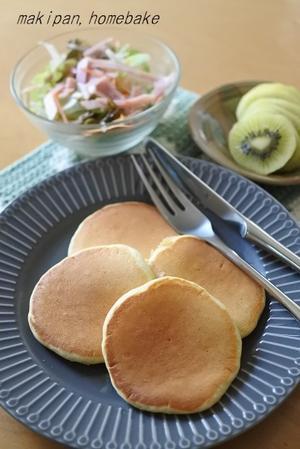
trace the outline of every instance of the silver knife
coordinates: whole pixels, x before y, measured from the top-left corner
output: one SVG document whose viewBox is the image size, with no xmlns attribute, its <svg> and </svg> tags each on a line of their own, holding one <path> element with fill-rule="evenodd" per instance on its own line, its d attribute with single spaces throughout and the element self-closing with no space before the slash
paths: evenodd
<svg viewBox="0 0 300 449">
<path fill-rule="evenodd" d="M 279 258 L 296 270 L 300 272 L 300 257 L 291 251 L 272 237 L 257 225 L 238 211 L 230 204 L 190 170 L 158 142 L 151 138 L 145 139 L 145 149 L 151 148 L 155 153 L 167 170 L 173 172 L 195 197 L 198 201 L 198 207 L 204 211 L 211 211 L 217 216 L 235 226 L 238 230 L 242 238 L 247 239 L 259 245 Z"/>
</svg>

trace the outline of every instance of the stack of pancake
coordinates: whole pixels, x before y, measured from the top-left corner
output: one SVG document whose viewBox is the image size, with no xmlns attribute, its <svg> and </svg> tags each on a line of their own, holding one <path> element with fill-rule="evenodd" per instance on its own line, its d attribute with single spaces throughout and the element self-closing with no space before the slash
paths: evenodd
<svg viewBox="0 0 300 449">
<path fill-rule="evenodd" d="M 105 362 L 114 388 L 130 404 L 149 411 L 171 413 L 191 413 L 204 410 L 216 403 L 226 390 L 240 369 L 241 339 L 250 333 L 255 327 L 264 307 L 265 297 L 263 289 L 236 266 L 208 244 L 192 236 L 178 236 L 164 220 L 153 206 L 136 202 L 128 202 L 106 206 L 86 218 L 79 226 L 70 243 L 68 256 L 43 275 L 32 292 L 28 320 L 34 336 L 44 345 L 66 359 L 85 364 L 93 364 Z"/>
</svg>

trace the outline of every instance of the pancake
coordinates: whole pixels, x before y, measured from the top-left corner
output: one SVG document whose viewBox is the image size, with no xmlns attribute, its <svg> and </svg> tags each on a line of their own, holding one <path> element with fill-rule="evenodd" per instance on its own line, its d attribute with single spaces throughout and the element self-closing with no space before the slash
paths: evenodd
<svg viewBox="0 0 300 449">
<path fill-rule="evenodd" d="M 106 206 L 87 217 L 80 225 L 73 236 L 70 243 L 68 252 L 70 256 L 83 249 L 94 246 L 121 243 L 135 248 L 147 259 L 150 255 L 151 250 L 155 249 L 163 238 L 178 234 L 167 223 L 158 212 L 155 207 L 141 202 L 124 202 L 122 203 L 117 203 Z"/>
<path fill-rule="evenodd" d="M 123 295 L 112 307 L 105 320 L 103 330 L 102 350 L 113 386 L 121 397 L 134 406 L 148 411 L 170 413 L 192 413 L 204 410 L 216 403 L 226 390 L 240 369 L 241 339 L 237 328 L 224 306 L 204 289 L 194 283 L 178 278 L 166 277 L 151 281 Z"/>
<path fill-rule="evenodd" d="M 156 276 L 177 276 L 194 282 L 208 290 L 210 294 L 219 299 L 225 306 L 239 328 L 242 337 L 245 337 L 253 331 L 264 308 L 265 302 L 265 293 L 262 287 L 217 250 L 205 242 L 194 237 L 190 236 L 178 236 L 163 240 L 156 250 L 153 253 L 149 261 L 151 267 Z"/>
<path fill-rule="evenodd" d="M 113 245 L 88 249 L 77 254 L 66 258 L 48 270 L 41 278 L 35 287 L 31 295 L 28 319 L 31 330 L 38 341 L 61 356 L 69 360 L 87 364 L 95 364 L 104 361 L 101 349 L 102 328 L 105 317 L 112 304 L 125 292 L 146 282 L 153 278 L 150 268 L 146 264 L 140 254 L 134 249 L 124 245 Z"/>
</svg>

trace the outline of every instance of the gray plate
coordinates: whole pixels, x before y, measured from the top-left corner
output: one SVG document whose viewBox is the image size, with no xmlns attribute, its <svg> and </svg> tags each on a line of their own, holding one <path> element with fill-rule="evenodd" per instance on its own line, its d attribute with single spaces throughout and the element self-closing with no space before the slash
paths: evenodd
<svg viewBox="0 0 300 449">
<path fill-rule="evenodd" d="M 34 339 L 27 324 L 28 303 L 32 289 L 42 273 L 65 256 L 70 238 L 80 221 L 93 211 L 107 203 L 130 200 L 149 200 L 129 158 L 125 156 L 98 160 L 78 165 L 50 178 L 22 195 L 0 215 L 0 403 L 7 411 L 28 427 L 52 439 L 77 448 L 168 449 L 211 446 L 233 437 L 258 422 L 273 410 L 293 389 L 300 377 L 300 328 L 295 319 L 276 302 L 269 301 L 258 326 L 251 336 L 244 340 L 242 366 L 238 376 L 220 402 L 207 411 L 188 416 L 168 416 L 141 412 L 127 405 L 114 391 L 104 365 L 88 367 L 66 361 L 45 348 Z M 294 251 L 298 251 L 300 242 L 298 227 L 282 206 L 256 185 L 225 169 L 207 162 L 193 159 L 183 159 L 194 172 L 237 208 Z M 241 250 L 255 260 L 255 266 L 293 298 L 300 297 L 300 275 L 240 239 Z"/>
</svg>

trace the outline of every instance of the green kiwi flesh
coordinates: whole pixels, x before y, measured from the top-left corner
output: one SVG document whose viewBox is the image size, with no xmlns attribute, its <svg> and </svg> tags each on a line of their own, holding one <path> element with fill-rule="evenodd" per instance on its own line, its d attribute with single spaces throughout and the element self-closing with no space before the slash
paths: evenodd
<svg viewBox="0 0 300 449">
<path fill-rule="evenodd" d="M 282 83 L 261 83 L 248 91 L 240 100 L 236 110 L 236 115 L 238 119 L 242 118 L 245 111 L 254 101 L 264 98 L 281 99 L 290 102 L 296 106 L 300 107 L 300 90 L 299 90 L 293 86 L 281 84 Z"/>
<path fill-rule="evenodd" d="M 274 114 L 261 112 L 252 115 L 248 115 L 243 119 L 234 124 L 230 132 L 228 140 L 230 152 L 234 160 L 241 166 L 258 174 L 267 175 L 283 168 L 292 157 L 296 151 L 297 139 L 297 133 L 291 122 L 285 117 L 279 114 Z"/>
<path fill-rule="evenodd" d="M 296 148 L 295 152 L 291 158 L 280 171 L 280 172 L 284 173 L 287 172 L 291 172 L 296 170 L 300 168 L 300 138 L 298 132 L 296 135 Z"/>
<path fill-rule="evenodd" d="M 300 133 L 300 102 L 299 106 L 285 100 L 268 98 L 262 98 L 264 99 L 259 99 L 250 104 L 245 110 L 240 118 L 241 120 L 247 116 L 252 115 L 255 113 L 264 112 L 274 114 L 279 114 L 284 116 L 289 119 L 296 129 L 297 132 Z"/>
</svg>

